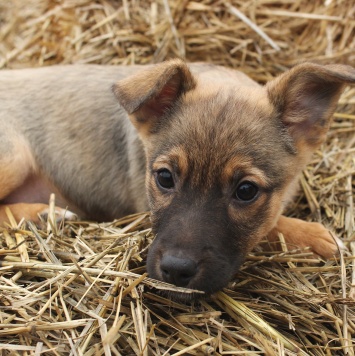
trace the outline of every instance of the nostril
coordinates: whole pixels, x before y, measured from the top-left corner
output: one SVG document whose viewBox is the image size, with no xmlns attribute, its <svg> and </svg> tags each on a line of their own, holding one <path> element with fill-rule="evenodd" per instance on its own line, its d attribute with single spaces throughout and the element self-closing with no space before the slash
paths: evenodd
<svg viewBox="0 0 355 356">
<path fill-rule="evenodd" d="M 177 286 L 186 287 L 190 281 L 195 275 L 197 271 L 197 266 L 196 262 L 190 259 L 184 258 L 179 258 L 174 256 L 168 255 L 164 255 L 161 261 L 161 267 L 160 265 L 162 276 L 164 281 L 177 285 Z"/>
<path fill-rule="evenodd" d="M 170 279 L 170 274 L 168 269 L 161 269 L 163 277 L 164 280 L 166 281 Z"/>
</svg>

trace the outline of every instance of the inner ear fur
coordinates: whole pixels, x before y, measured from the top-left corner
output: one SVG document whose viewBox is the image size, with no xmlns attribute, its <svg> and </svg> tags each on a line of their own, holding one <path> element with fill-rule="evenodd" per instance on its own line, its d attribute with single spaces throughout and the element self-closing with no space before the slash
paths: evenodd
<svg viewBox="0 0 355 356">
<path fill-rule="evenodd" d="M 159 125 L 160 121 L 174 106 L 180 96 L 195 87 L 196 83 L 194 78 L 185 62 L 179 59 L 175 59 L 152 66 L 132 76 L 120 81 L 113 86 L 114 93 L 120 104 L 127 112 L 130 116 L 132 122 L 142 135 L 148 134 L 155 130 Z"/>
<path fill-rule="evenodd" d="M 339 98 L 346 85 L 350 83 L 355 83 L 355 69 L 349 66 L 343 65 L 327 65 L 323 66 L 311 63 L 304 63 L 296 66 L 270 82 L 266 86 L 269 99 L 273 105 L 282 123 L 298 147 L 301 142 L 315 147 L 323 142 L 326 133 L 328 129 Z"/>
</svg>

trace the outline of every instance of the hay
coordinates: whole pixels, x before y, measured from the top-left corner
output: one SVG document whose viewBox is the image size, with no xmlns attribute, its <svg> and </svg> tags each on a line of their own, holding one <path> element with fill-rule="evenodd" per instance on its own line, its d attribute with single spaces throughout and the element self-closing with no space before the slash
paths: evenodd
<svg viewBox="0 0 355 356">
<path fill-rule="evenodd" d="M 304 172 L 301 183 L 302 189 L 287 215 L 321 221 L 343 239 L 349 249 L 337 259 L 321 262 L 306 251 L 282 251 L 269 253 L 262 243 L 250 256 L 228 288 L 210 298 L 187 305 L 170 301 L 160 290 L 169 290 L 175 287 L 151 280 L 145 275 L 145 261 L 147 250 L 152 238 L 148 214 L 139 214 L 110 223 L 74 222 L 59 224 L 44 222 L 43 227 L 12 221 L 12 226 L 0 231 L 0 347 L 4 355 L 213 355 L 308 355 L 354 355 L 355 315 L 355 237 L 354 233 L 355 115 L 355 88 L 346 91 L 342 97 L 327 141 Z M 32 67 L 60 63 L 91 63 L 114 64 L 149 63 L 176 56 L 192 61 L 208 61 L 241 69 L 262 83 L 294 64 L 307 59 L 325 63 L 355 63 L 355 6 L 352 0 L 246 1 L 132 1 L 44 0 L 12 1 L 0 0 L 0 68 Z"/>
</svg>

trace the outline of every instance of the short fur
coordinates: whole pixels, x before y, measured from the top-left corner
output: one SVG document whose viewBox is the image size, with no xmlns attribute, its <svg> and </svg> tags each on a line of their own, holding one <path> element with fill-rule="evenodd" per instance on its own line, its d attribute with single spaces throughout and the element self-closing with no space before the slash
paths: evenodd
<svg viewBox="0 0 355 356">
<path fill-rule="evenodd" d="M 278 232 L 284 233 L 287 243 L 301 247 L 310 245 L 315 253 L 327 258 L 337 252 L 337 245 L 323 225 L 282 217 L 282 211 L 293 196 L 298 176 L 314 151 L 324 140 L 339 97 L 346 84 L 355 82 L 355 69 L 340 64 L 323 66 L 309 63 L 300 64 L 262 87 L 240 72 L 208 64 L 186 64 L 178 59 L 145 68 L 138 66 L 124 67 L 79 65 L 5 71 L 0 71 L 0 221 L 6 222 L 5 206 L 9 206 L 17 218 L 37 219 L 37 214 L 45 211 L 50 191 L 56 193 L 58 205 L 89 219 L 110 220 L 123 215 L 150 209 L 155 240 L 149 252 L 147 266 L 151 277 L 212 293 L 225 286 L 242 263 L 247 253 L 266 235 L 274 241 Z M 250 201 L 244 201 L 235 194 L 242 182 L 250 182 L 257 187 L 257 195 Z M 168 189 L 158 185 L 161 170 L 171 172 L 174 186 Z"/>
</svg>

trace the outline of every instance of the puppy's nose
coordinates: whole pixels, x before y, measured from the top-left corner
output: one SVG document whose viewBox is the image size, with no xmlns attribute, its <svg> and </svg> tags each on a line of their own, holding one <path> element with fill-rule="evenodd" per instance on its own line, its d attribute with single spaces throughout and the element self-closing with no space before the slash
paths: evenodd
<svg viewBox="0 0 355 356">
<path fill-rule="evenodd" d="M 184 258 L 180 258 L 169 255 L 166 255 L 162 258 L 160 267 L 164 281 L 175 285 L 181 287 L 186 287 L 191 279 L 193 278 L 197 271 L 197 266 L 196 262 L 190 259 Z"/>
</svg>

